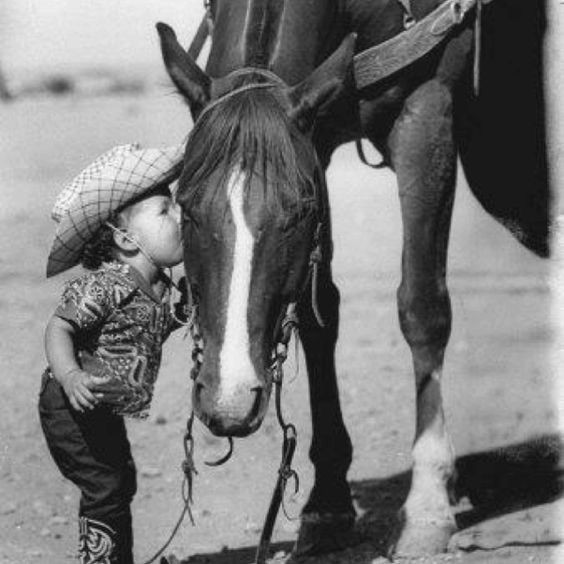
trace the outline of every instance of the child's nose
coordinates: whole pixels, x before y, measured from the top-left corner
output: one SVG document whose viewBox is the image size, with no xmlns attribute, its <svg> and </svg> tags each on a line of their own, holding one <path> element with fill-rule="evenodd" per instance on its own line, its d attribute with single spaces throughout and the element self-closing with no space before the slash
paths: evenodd
<svg viewBox="0 0 564 564">
<path fill-rule="evenodd" d="M 181 209 L 179 205 L 175 203 L 172 207 L 171 212 L 171 213 L 173 217 L 180 226 L 181 220 Z"/>
</svg>

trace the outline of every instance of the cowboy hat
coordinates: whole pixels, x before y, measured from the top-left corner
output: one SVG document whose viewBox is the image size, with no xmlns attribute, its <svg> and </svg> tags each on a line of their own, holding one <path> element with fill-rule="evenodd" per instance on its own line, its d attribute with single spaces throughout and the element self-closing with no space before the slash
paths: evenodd
<svg viewBox="0 0 564 564">
<path fill-rule="evenodd" d="M 116 147 L 99 157 L 63 189 L 56 201 L 51 215 L 58 224 L 48 259 L 47 268 L 47 277 L 53 276 L 74 266 L 79 262 L 85 245 L 110 218 L 118 210 L 146 192 L 160 185 L 172 182 L 181 174 L 184 146 L 180 145 L 159 149 L 141 149 L 138 143 Z"/>
</svg>

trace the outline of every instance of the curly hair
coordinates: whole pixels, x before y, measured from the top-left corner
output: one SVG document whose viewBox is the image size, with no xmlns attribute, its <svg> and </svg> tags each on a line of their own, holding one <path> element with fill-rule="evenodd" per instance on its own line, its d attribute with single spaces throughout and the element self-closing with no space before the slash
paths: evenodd
<svg viewBox="0 0 564 564">
<path fill-rule="evenodd" d="M 100 268 L 104 262 L 110 262 L 115 259 L 116 245 L 114 239 L 114 234 L 112 228 L 105 223 L 85 245 L 81 257 L 80 262 L 85 269 L 92 270 L 96 270 Z M 157 193 L 165 192 L 170 196 L 169 184 L 160 184 L 127 202 L 124 206 L 118 208 L 108 220 L 114 227 L 121 228 L 127 226 L 130 211 L 135 204 Z"/>
<path fill-rule="evenodd" d="M 101 267 L 102 263 L 112 261 L 114 258 L 115 245 L 111 228 L 104 224 L 89 241 L 85 245 L 81 257 L 81 263 L 83 267 L 89 270 L 96 270 Z"/>
</svg>

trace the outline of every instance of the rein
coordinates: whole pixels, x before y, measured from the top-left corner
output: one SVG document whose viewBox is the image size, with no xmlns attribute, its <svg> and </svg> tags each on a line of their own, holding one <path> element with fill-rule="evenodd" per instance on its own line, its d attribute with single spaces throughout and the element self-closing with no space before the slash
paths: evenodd
<svg viewBox="0 0 564 564">
<path fill-rule="evenodd" d="M 293 334 L 298 332 L 299 322 L 296 310 L 298 301 L 311 281 L 312 289 L 312 308 L 318 323 L 324 327 L 317 301 L 317 290 L 318 268 L 322 259 L 320 238 L 322 223 L 318 222 L 314 238 L 314 245 L 310 255 L 308 275 L 301 290 L 294 301 L 288 304 L 278 332 L 279 336 L 273 348 L 271 370 L 273 383 L 275 387 L 275 407 L 277 420 L 281 428 L 283 437 L 281 461 L 276 482 L 263 526 L 254 564 L 265 564 L 276 520 L 281 507 L 285 516 L 290 519 L 284 505 L 284 493 L 289 480 L 294 481 L 294 494 L 299 492 L 299 477 L 292 463 L 297 444 L 297 428 L 285 420 L 282 410 L 282 389 L 284 378 L 283 366 L 288 356 L 288 346 Z M 193 451 L 194 443 L 192 433 L 194 418 L 193 410 L 188 419 L 183 441 L 185 454 L 185 459 L 182 464 L 184 475 L 182 494 L 185 505 L 180 519 L 167 543 L 155 557 L 162 553 L 171 542 L 187 512 L 194 523 L 190 509 L 192 502 L 192 489 L 193 477 L 197 472 L 193 460 Z M 198 325 L 197 301 L 193 298 L 193 293 L 189 289 L 189 301 L 192 305 L 191 323 L 189 329 L 193 344 L 192 355 L 193 365 L 190 376 L 192 380 L 196 379 L 202 366 L 204 350 L 203 341 Z M 226 455 L 215 463 L 205 462 L 208 466 L 218 466 L 226 462 L 230 458 L 233 451 L 233 439 L 229 436 L 230 448 Z M 150 564 L 153 560 L 144 564 Z"/>
<path fill-rule="evenodd" d="M 276 520 L 281 507 L 287 519 L 291 519 L 284 506 L 284 493 L 289 480 L 294 481 L 294 496 L 299 490 L 299 475 L 292 465 L 297 443 L 297 430 L 294 424 L 286 422 L 282 409 L 282 387 L 284 379 L 283 365 L 288 355 L 288 346 L 293 333 L 297 333 L 299 322 L 296 311 L 297 300 L 288 305 L 281 324 L 280 336 L 273 350 L 273 359 L 271 369 L 273 383 L 275 387 L 275 405 L 277 420 L 281 428 L 283 437 L 281 459 L 276 482 L 263 526 L 255 557 L 254 564 L 265 564 Z M 194 442 L 192 432 L 194 414 L 193 410 L 188 418 L 183 441 L 185 458 L 181 465 L 184 475 L 182 490 L 184 505 L 181 515 L 168 540 L 155 556 L 144 564 L 151 564 L 168 546 L 177 532 L 186 514 L 188 514 L 193 525 L 194 521 L 191 510 L 193 478 L 197 472 L 193 459 Z M 197 310 L 193 310 L 192 322 L 189 329 L 193 342 L 192 358 L 194 363 L 191 372 L 191 379 L 196 379 L 202 364 L 203 356 L 203 341 L 197 325 Z M 319 253 L 317 247 L 312 252 L 310 263 L 310 274 L 307 278 L 306 283 L 312 278 L 312 286 L 315 286 Z M 230 446 L 229 453 L 214 463 L 205 462 L 209 466 L 218 466 L 224 463 L 230 458 L 233 451 L 233 439 L 229 436 Z M 313 309 L 319 322 L 322 323 L 317 307 Z M 192 307 L 197 308 L 195 301 Z"/>
<path fill-rule="evenodd" d="M 294 496 L 299 490 L 299 476 L 297 472 L 291 465 L 297 444 L 297 431 L 295 426 L 285 420 L 282 410 L 282 388 L 284 377 L 283 365 L 288 355 L 288 346 L 293 333 L 297 336 L 299 325 L 299 319 L 297 313 L 297 304 L 310 282 L 312 287 L 311 300 L 312 308 L 317 321 L 321 327 L 325 326 L 320 313 L 317 301 L 318 268 L 322 259 L 320 238 L 322 226 L 321 220 L 317 225 L 314 237 L 314 245 L 310 254 L 309 271 L 303 286 L 294 301 L 290 302 L 287 307 L 278 332 L 279 336 L 273 351 L 272 374 L 272 379 L 275 386 L 275 404 L 277 420 L 282 430 L 283 438 L 281 463 L 278 472 L 278 476 L 263 526 L 254 564 L 265 564 L 268 554 L 275 522 L 281 507 L 287 519 L 292 520 L 284 506 L 284 493 L 289 480 L 294 480 Z"/>
<path fill-rule="evenodd" d="M 296 312 L 296 302 L 288 306 L 281 328 L 281 337 L 276 347 L 272 366 L 273 380 L 275 387 L 275 402 L 277 418 L 283 434 L 282 456 L 277 479 L 263 527 L 255 556 L 255 564 L 265 564 L 267 557 L 275 522 L 281 506 L 287 518 L 289 518 L 283 504 L 283 498 L 287 483 L 290 479 L 294 479 L 294 494 L 299 492 L 299 477 L 297 473 L 292 467 L 292 462 L 297 444 L 297 431 L 294 425 L 286 422 L 283 416 L 281 404 L 282 387 L 284 375 L 283 370 L 283 365 L 287 357 L 288 345 L 293 332 L 297 331 L 298 325 L 298 320 Z"/>
</svg>

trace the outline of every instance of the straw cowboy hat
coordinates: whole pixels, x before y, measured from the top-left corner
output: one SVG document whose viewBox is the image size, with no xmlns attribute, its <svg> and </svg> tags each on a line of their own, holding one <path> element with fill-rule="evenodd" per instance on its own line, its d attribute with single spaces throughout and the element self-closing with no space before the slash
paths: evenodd
<svg viewBox="0 0 564 564">
<path fill-rule="evenodd" d="M 74 266 L 79 262 L 85 245 L 117 210 L 145 192 L 159 185 L 172 182 L 181 174 L 184 146 L 180 145 L 161 149 L 141 149 L 138 143 L 116 147 L 99 157 L 62 190 L 56 201 L 52 211 L 52 217 L 58 224 L 47 264 L 47 277 L 53 276 Z"/>
</svg>

